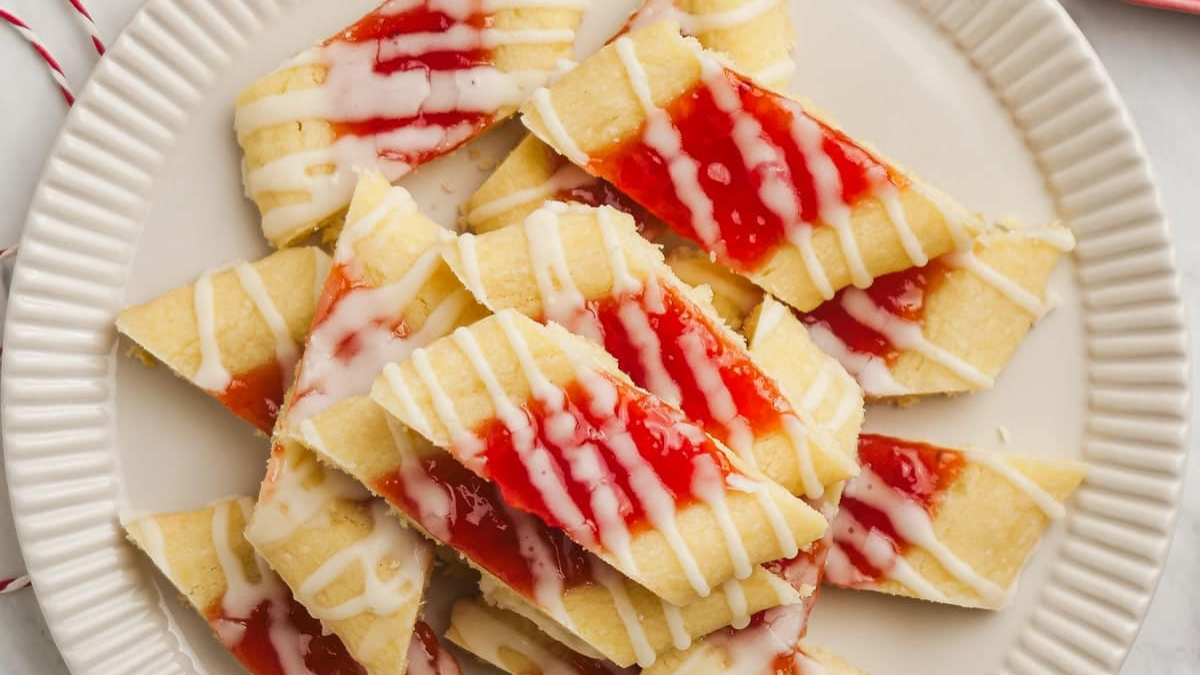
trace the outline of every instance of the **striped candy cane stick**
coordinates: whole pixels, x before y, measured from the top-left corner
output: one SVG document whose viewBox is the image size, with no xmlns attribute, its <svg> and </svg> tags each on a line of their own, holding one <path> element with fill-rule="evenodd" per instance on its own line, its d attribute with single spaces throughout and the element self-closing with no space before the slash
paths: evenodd
<svg viewBox="0 0 1200 675">
<path fill-rule="evenodd" d="M 5 9 L 0 9 L 0 18 L 6 22 L 33 47 L 45 63 L 68 105 L 72 105 L 74 101 L 74 96 L 61 66 L 48 50 L 40 39 L 24 21 Z"/>
<path fill-rule="evenodd" d="M 0 594 L 6 594 L 18 591 L 29 587 L 31 584 L 30 578 L 24 575 L 14 578 L 0 580 Z"/>
<path fill-rule="evenodd" d="M 84 4 L 82 0 L 68 0 L 75 10 L 89 34 L 94 48 L 97 53 L 102 56 L 106 50 L 104 45 L 100 37 L 97 26 L 91 14 Z"/>
</svg>

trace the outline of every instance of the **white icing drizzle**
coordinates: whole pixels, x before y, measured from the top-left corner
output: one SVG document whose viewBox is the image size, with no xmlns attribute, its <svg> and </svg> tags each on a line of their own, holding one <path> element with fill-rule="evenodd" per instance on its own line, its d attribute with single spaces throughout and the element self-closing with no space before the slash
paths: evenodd
<svg viewBox="0 0 1200 675">
<path fill-rule="evenodd" d="M 554 107 L 550 92 L 543 86 L 532 93 L 531 100 L 549 139 L 560 153 L 575 165 L 586 166 L 590 160 L 588 156 L 575 142 L 566 128 Z"/>
<path fill-rule="evenodd" d="M 884 578 L 899 582 L 920 598 L 935 602 L 948 602 L 947 596 L 931 582 L 917 572 L 903 556 L 898 555 L 892 543 L 880 533 L 864 526 L 848 512 L 842 510 L 832 522 L 834 543 L 830 548 L 826 561 L 826 577 L 832 583 L 845 586 L 855 586 L 859 574 L 845 551 L 845 547 L 851 547 L 860 553 L 872 567 L 882 571 Z"/>
<path fill-rule="evenodd" d="M 978 464 L 999 475 L 1025 495 L 1051 520 L 1056 520 L 1065 516 L 1065 508 L 1061 502 L 1030 478 L 1012 466 L 1001 456 L 984 451 L 964 450 L 963 454 L 973 463 Z"/>
<path fill-rule="evenodd" d="M 138 519 L 130 525 L 130 530 L 135 530 L 139 534 L 138 541 L 139 545 L 161 571 L 165 575 L 170 578 L 173 574 L 167 557 L 164 534 L 156 519 L 152 516 L 146 516 Z"/>
<path fill-rule="evenodd" d="M 734 580 L 729 580 L 721 585 L 724 594 L 732 615 L 731 625 L 736 629 L 742 629 L 749 625 L 751 618 L 744 589 L 741 585 Z"/>
<path fill-rule="evenodd" d="M 950 371 L 963 380 L 975 386 L 990 387 L 994 381 L 992 377 L 981 371 L 974 365 L 929 340 L 923 333 L 919 324 L 907 321 L 888 312 L 876 304 L 866 292 L 856 288 L 850 288 L 843 292 L 840 302 L 848 315 L 862 325 L 883 336 L 897 349 L 915 351 Z"/>
<path fill-rule="evenodd" d="M 872 397 L 891 397 L 908 395 L 913 391 L 895 380 L 885 360 L 872 354 L 863 354 L 848 347 L 830 328 L 821 322 L 808 326 L 810 336 L 821 351 L 837 360 L 845 370 L 855 377 L 866 394 Z"/>
<path fill-rule="evenodd" d="M 964 221 L 964 215 L 959 207 L 951 202 L 946 196 L 936 189 L 926 185 L 917 179 L 912 179 L 910 188 L 930 202 L 939 213 L 955 245 L 955 250 L 964 251 L 970 250 L 974 244 L 974 238 L 968 230 Z"/>
<path fill-rule="evenodd" d="M 961 251 L 945 255 L 942 259 L 951 267 L 969 272 L 1035 318 L 1041 318 L 1047 311 L 1047 306 L 1038 296 L 1023 287 L 1013 279 L 1003 274 L 984 262 L 972 251 Z"/>
<path fill-rule="evenodd" d="M 313 461 L 301 466 L 282 466 L 278 463 L 288 462 L 287 456 L 277 456 L 272 458 L 267 480 L 275 482 L 265 487 L 270 496 L 260 498 L 246 532 L 247 538 L 257 546 L 274 544 L 287 540 L 301 527 L 310 523 L 320 525 L 323 512 L 329 503 L 339 500 L 352 501 L 365 501 L 371 497 L 363 486 L 340 472 L 326 471 Z M 314 486 L 305 485 L 317 476 L 322 477 Z"/>
<path fill-rule="evenodd" d="M 276 360 L 280 365 L 285 386 L 290 383 L 292 376 L 292 369 L 300 354 L 300 348 L 293 339 L 287 322 L 270 296 L 261 276 L 252 264 L 242 263 L 233 268 L 243 288 L 248 294 L 259 313 L 270 329 L 276 344 Z"/>
<path fill-rule="evenodd" d="M 603 565 L 593 566 L 595 579 L 607 589 L 613 599 L 614 605 L 630 639 L 637 663 L 644 668 L 656 662 L 657 655 L 643 626 L 626 588 L 624 580 L 613 570 Z"/>
<path fill-rule="evenodd" d="M 722 30 L 727 30 L 746 25 L 779 5 L 782 0 L 746 0 L 739 5 L 727 10 L 702 14 L 695 14 L 683 12 L 676 10 L 675 15 L 684 33 L 690 35 L 697 35 L 701 33 Z"/>
<path fill-rule="evenodd" d="M 601 341 L 600 327 L 586 308 L 586 300 L 576 285 L 570 271 L 559 227 L 559 216 L 561 211 L 552 204 L 547 207 L 537 210 L 526 219 L 524 225 L 529 254 L 546 318 L 558 322 L 577 334 L 586 336 L 597 342 Z"/>
<path fill-rule="evenodd" d="M 678 196 L 691 213 L 692 225 L 697 235 L 710 251 L 723 250 L 719 226 L 715 220 L 713 204 L 699 182 L 700 164 L 683 150 L 681 134 L 671 121 L 667 112 L 654 104 L 649 80 L 636 54 L 634 43 L 627 36 L 616 39 L 615 47 L 621 60 L 628 79 L 646 115 L 644 142 L 663 158 Z"/>
<path fill-rule="evenodd" d="M 533 579 L 533 592 L 539 606 L 560 624 L 569 630 L 574 631 L 574 623 L 563 601 L 565 588 L 554 553 L 540 534 L 543 526 L 534 516 L 510 507 L 505 502 L 499 501 L 509 520 L 513 523 L 517 536 L 522 557 L 526 562 Z"/>
<path fill-rule="evenodd" d="M 425 578 L 431 563 L 431 550 L 412 532 L 406 529 L 388 513 L 388 507 L 378 499 L 371 502 L 372 529 L 368 535 L 334 553 L 304 580 L 296 590 L 296 596 L 316 618 L 326 621 L 344 620 L 365 613 L 384 618 L 417 603 L 424 590 Z M 333 606 L 325 606 L 319 599 L 320 594 L 345 574 L 356 568 L 360 570 L 364 587 L 362 593 Z M 391 573 L 385 580 L 380 570 L 386 570 Z"/>
<path fill-rule="evenodd" d="M 661 604 L 665 622 L 671 635 L 673 647 L 678 650 L 686 650 L 692 645 L 692 638 L 687 630 L 679 607 L 663 601 Z"/>
<path fill-rule="evenodd" d="M 248 619 L 261 604 L 266 603 L 269 623 L 268 638 L 285 675 L 311 675 L 303 659 L 307 649 L 307 639 L 301 635 L 289 619 L 290 605 L 290 593 L 279 579 L 258 556 L 253 556 L 258 580 L 253 582 L 247 577 L 242 558 L 234 552 L 230 537 L 230 510 L 237 504 L 246 517 L 250 508 L 249 500 L 224 501 L 213 506 L 212 541 L 226 586 L 225 592 L 221 600 L 223 614 L 232 619 Z M 238 645 L 246 632 L 243 627 L 223 617 L 214 623 L 214 629 L 223 643 L 230 647 Z"/>
<path fill-rule="evenodd" d="M 206 272 L 194 283 L 193 294 L 201 356 L 200 365 L 191 379 L 200 388 L 213 392 L 224 392 L 232 381 L 232 376 L 223 364 L 217 335 L 212 278 L 218 270 L 211 270 Z"/>
<path fill-rule="evenodd" d="M 432 479 L 415 455 L 408 431 L 392 415 L 385 415 L 386 421 L 396 454 L 399 459 L 399 475 L 404 485 L 404 490 L 419 507 L 421 515 L 419 523 L 435 537 L 442 541 L 447 541 L 451 538 L 450 521 L 454 496 L 448 489 Z"/>
<path fill-rule="evenodd" d="M 355 259 L 357 245 L 374 234 L 387 219 L 401 220 L 417 213 L 418 208 L 410 193 L 402 187 L 393 187 L 386 190 L 379 202 L 367 213 L 353 221 L 348 221 L 339 236 L 335 247 L 334 260 L 340 264 L 346 264 Z"/>
<path fill-rule="evenodd" d="M 450 9 L 459 22 L 440 32 L 406 33 L 390 39 L 353 43 L 337 40 L 308 50 L 283 67 L 319 66 L 326 72 L 317 86 L 271 94 L 237 108 L 234 121 L 240 140 L 273 125 L 305 120 L 322 120 L 334 123 L 382 118 L 403 119 L 425 114 L 457 111 L 488 116 L 518 105 L 536 87 L 546 82 L 553 70 L 506 72 L 491 64 L 448 70 L 406 69 L 388 73 L 375 68 L 376 62 L 433 52 L 487 49 L 517 44 L 540 45 L 571 43 L 575 37 L 573 28 L 538 28 L 504 29 L 476 26 L 465 22 L 479 7 L 460 3 Z M 353 170 L 360 166 L 380 169 L 389 180 L 395 180 L 415 168 L 395 155 L 410 157 L 441 153 L 463 142 L 478 132 L 475 123 L 469 120 L 447 126 L 412 125 L 364 136 L 343 136 L 327 147 L 289 153 L 245 174 L 246 191 L 253 197 L 279 191 L 308 193 L 310 200 L 274 208 L 265 213 L 262 226 L 270 239 L 291 236 L 299 226 L 328 215 L 347 203 L 353 188 Z M 485 3 L 485 12 L 542 8 L 579 10 L 580 0 L 535 0 L 526 2 Z M 380 7 L 381 15 L 399 13 L 418 6 L 412 4 Z M 314 175 L 313 168 L 331 167 Z"/>
<path fill-rule="evenodd" d="M 874 196 L 881 202 L 889 219 L 894 226 L 904 249 L 913 265 L 919 267 L 926 265 L 929 261 L 929 257 L 925 252 L 919 239 L 909 223 L 903 206 L 900 201 L 898 188 L 890 180 L 886 171 L 877 165 L 871 172 L 874 191 Z"/>
<path fill-rule="evenodd" d="M 565 164 L 560 167 L 544 182 L 534 187 L 518 190 L 479 205 L 470 210 L 466 216 L 466 223 L 470 226 L 475 227 L 490 219 L 522 206 L 535 203 L 539 204 L 561 192 L 596 183 L 597 179 L 589 175 L 574 164 Z"/>
<path fill-rule="evenodd" d="M 990 580 L 981 575 L 946 546 L 936 535 L 932 519 L 923 507 L 889 486 L 875 473 L 864 467 L 862 473 L 855 479 L 847 483 L 843 494 L 844 498 L 854 499 L 885 513 L 898 534 L 903 540 L 923 549 L 933 556 L 950 575 L 975 591 L 981 598 L 990 603 L 998 602 L 1006 597 L 1006 591 Z M 888 541 L 891 558 L 897 560 L 903 557 L 898 554 Z M 890 574 L 891 565 L 883 565 L 878 568 Z"/>
<path fill-rule="evenodd" d="M 535 640 L 514 629 L 509 622 L 497 620 L 488 611 L 470 604 L 460 604 L 455 609 L 452 626 L 460 643 L 466 650 L 493 665 L 501 666 L 506 663 L 503 653 L 509 651 L 519 654 L 537 665 L 543 675 L 582 675 L 578 669 Z"/>
<path fill-rule="evenodd" d="M 332 259 L 319 248 L 313 247 L 312 250 L 314 257 L 314 275 L 313 294 L 314 306 L 318 303 L 324 291 L 325 284 L 332 268 Z"/>
<path fill-rule="evenodd" d="M 475 234 L 465 233 L 458 236 L 455 240 L 455 245 L 458 249 L 458 258 L 460 262 L 459 275 L 466 288 L 473 294 L 476 300 L 490 309 L 494 309 L 489 300 L 486 288 L 483 284 Z"/>
</svg>

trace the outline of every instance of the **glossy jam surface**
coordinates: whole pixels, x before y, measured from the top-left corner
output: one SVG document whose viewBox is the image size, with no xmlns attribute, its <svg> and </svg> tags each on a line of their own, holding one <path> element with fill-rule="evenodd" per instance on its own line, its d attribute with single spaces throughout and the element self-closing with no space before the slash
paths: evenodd
<svg viewBox="0 0 1200 675">
<path fill-rule="evenodd" d="M 935 259 L 925 266 L 912 268 L 879 277 L 864 291 L 877 307 L 891 315 L 912 323 L 919 323 L 924 316 L 926 299 L 944 278 L 948 269 L 943 263 Z M 845 308 L 842 301 L 846 293 L 861 291 L 843 289 L 833 298 L 809 312 L 797 314 L 806 325 L 821 324 L 834 334 L 853 352 L 881 357 L 890 364 L 900 352 L 886 337 L 856 320 Z"/>
<path fill-rule="evenodd" d="M 484 9 L 482 0 L 455 3 L 466 6 L 460 15 L 454 16 L 439 8 L 439 3 L 426 1 L 399 12 L 389 11 L 386 3 L 326 42 L 326 47 L 340 43 L 355 45 L 379 43 L 373 70 L 382 76 L 402 71 L 422 70 L 428 73 L 465 70 L 492 63 L 492 50 L 484 46 L 481 30 L 491 26 L 493 19 Z M 422 149 L 405 148 L 403 143 L 378 142 L 377 153 L 381 158 L 417 166 L 454 149 L 481 131 L 492 121 L 492 112 L 449 111 L 421 112 L 414 116 L 398 117 L 379 117 L 365 120 L 332 124 L 335 136 L 379 136 L 402 129 L 441 128 L 445 133 L 444 139 L 431 147 L 426 143 L 415 144 Z M 458 50 L 439 47 L 421 49 L 420 45 L 428 36 L 471 28 L 475 37 Z"/>
<path fill-rule="evenodd" d="M 447 453 L 431 449 L 409 470 L 400 469 L 380 477 L 373 482 L 372 489 L 428 531 L 529 599 L 534 599 L 537 585 L 548 575 L 566 588 L 592 580 L 591 556 L 559 530 L 553 530 L 535 518 L 514 512 L 504 503 L 495 485 L 472 473 Z M 422 506 L 421 496 L 430 484 L 447 496 L 446 511 L 441 514 Z M 531 541 L 548 554 L 536 572 L 526 553 Z"/>
<path fill-rule="evenodd" d="M 633 217 L 639 233 L 652 239 L 662 228 L 661 223 L 643 207 L 606 181 L 597 179 L 587 184 L 561 190 L 552 196 L 551 200 L 579 203 L 594 207 L 609 206 Z"/>
<path fill-rule="evenodd" d="M 823 209 L 830 206 L 821 200 L 851 205 L 873 192 L 876 180 L 887 179 L 900 188 L 907 185 L 906 179 L 837 130 L 809 117 L 795 101 L 761 88 L 726 69 L 722 75 L 735 90 L 743 109 L 763 128 L 761 137 L 769 141 L 774 153 L 769 161 L 750 168 L 734 137 L 734 116 L 718 107 L 711 89 L 703 81 L 667 106 L 666 111 L 680 133 L 682 150 L 699 164 L 698 181 L 714 207 L 713 216 L 719 231 L 719 244 L 713 251 L 728 266 L 745 271 L 756 269 L 778 246 L 786 243 L 788 232 L 799 223 L 818 223 Z M 588 170 L 607 179 L 684 236 L 703 243 L 702 235 L 694 229 L 692 213 L 680 196 L 663 159 L 640 134 L 593 159 Z M 813 158 L 800 146 L 792 125 L 800 115 L 812 120 L 820 128 L 820 148 L 840 177 L 841 189 L 837 194 L 823 194 L 814 177 Z M 764 203 L 759 191 L 766 177 L 779 176 L 800 205 L 794 222 L 785 222 Z"/>
<path fill-rule="evenodd" d="M 873 434 L 862 434 L 859 441 L 859 458 L 863 473 L 872 473 L 898 495 L 921 506 L 933 519 L 945 491 L 959 476 L 966 462 L 961 453 L 932 445 Z M 911 545 L 898 532 L 888 513 L 851 497 L 844 497 L 840 506 L 841 511 L 850 515 L 862 526 L 887 538 L 899 556 Z M 868 579 L 879 579 L 885 571 L 875 568 L 857 548 L 838 540 L 840 547 L 855 568 Z"/>
<path fill-rule="evenodd" d="M 661 361 L 667 373 L 678 387 L 681 398 L 680 406 L 689 418 L 700 422 L 710 434 L 729 445 L 733 441 L 730 426 L 705 393 L 700 375 L 691 363 L 701 361 L 719 374 L 720 382 L 729 393 L 738 418 L 746 423 L 755 436 L 768 434 L 781 428 L 783 415 L 791 412 L 791 408 L 775 383 L 752 362 L 744 348 L 722 332 L 716 324 L 674 286 L 660 286 L 653 300 L 649 299 L 645 289 L 636 294 L 627 294 L 592 303 L 591 310 L 601 324 L 605 349 L 616 358 L 621 368 L 638 385 L 654 391 L 654 379 L 647 371 L 639 345 L 643 338 L 630 330 L 621 319 L 622 307 L 629 303 L 635 304 L 644 312 L 652 332 L 659 342 Z"/>
<path fill-rule="evenodd" d="M 315 675 L 366 675 L 366 669 L 352 658 L 339 638 L 325 631 L 319 621 L 311 616 L 303 606 L 289 595 L 287 603 L 277 603 L 267 600 L 259 604 L 247 618 L 229 617 L 219 602 L 206 613 L 206 617 L 219 636 L 238 637 L 224 644 L 253 675 L 289 675 L 293 671 L 285 667 L 284 660 L 291 660 L 295 655 L 280 656 L 272 637 L 272 631 L 297 634 L 303 664 Z"/>
<path fill-rule="evenodd" d="M 642 465 L 655 475 L 678 508 L 697 501 L 694 492 L 698 471 L 708 471 L 720 481 L 735 471 L 717 445 L 680 411 L 604 373 L 594 373 L 615 388 L 616 410 L 598 403 L 592 391 L 577 381 L 561 390 L 565 395 L 561 409 L 535 399 L 527 400 L 523 411 L 532 427 L 533 445 L 546 452 L 556 474 L 560 477 L 571 502 L 582 514 L 585 528 L 590 529 L 597 542 L 603 539 L 593 498 L 594 486 L 578 478 L 580 473 L 592 474 L 590 478 L 612 487 L 611 493 L 617 502 L 617 511 L 633 534 L 649 527 L 646 513 L 631 483 L 631 471 L 618 460 L 619 451 L 613 439 L 627 433 Z M 534 482 L 523 451 L 529 447 L 498 418 L 475 432 L 483 441 L 484 473 L 498 485 L 507 503 L 538 516 L 555 528 L 569 528 L 552 509 L 551 500 Z M 588 458 L 584 453 L 593 454 L 597 465 L 585 472 L 571 466 Z M 607 409 L 597 413 L 593 406 Z"/>
<path fill-rule="evenodd" d="M 423 621 L 417 621 L 414 630 L 407 654 L 409 675 L 461 675 L 461 669 L 455 657 L 441 644 L 432 628 Z"/>
<path fill-rule="evenodd" d="M 267 434 L 271 433 L 285 394 L 283 366 L 277 361 L 273 360 L 250 371 L 234 376 L 226 389 L 216 395 L 219 401 L 235 414 L 249 422 L 261 431 Z"/>
</svg>

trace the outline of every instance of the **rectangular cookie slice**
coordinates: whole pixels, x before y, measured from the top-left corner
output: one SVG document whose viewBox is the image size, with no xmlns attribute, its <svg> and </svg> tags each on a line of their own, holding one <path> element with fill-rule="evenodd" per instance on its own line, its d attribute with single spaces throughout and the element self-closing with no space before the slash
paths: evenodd
<svg viewBox="0 0 1200 675">
<path fill-rule="evenodd" d="M 730 578 L 747 579 L 759 563 L 791 557 L 824 532 L 824 518 L 782 488 L 743 464 L 674 407 L 634 386 L 598 346 L 553 324 L 541 325 L 512 310 L 505 310 L 413 353 L 406 362 L 388 365 L 372 389 L 372 398 L 412 429 L 451 453 L 473 472 L 496 483 L 506 502 L 543 519 L 655 594 L 676 605 L 688 604 Z"/>
<path fill-rule="evenodd" d="M 874 277 L 926 263 L 930 258 L 954 250 L 965 250 L 982 227 L 979 219 L 838 130 L 806 112 L 799 102 L 765 89 L 722 65 L 715 57 L 679 35 L 679 25 L 666 20 L 617 39 L 547 89 L 539 89 L 522 107 L 523 121 L 530 130 L 578 166 L 612 183 L 672 228 L 783 301 L 801 310 L 810 310 L 847 285 L 868 286 Z"/>
<path fill-rule="evenodd" d="M 361 481 L 418 529 L 434 540 L 453 549 L 483 575 L 482 587 L 489 602 L 519 613 L 578 650 L 595 653 L 621 665 L 650 665 L 657 655 L 727 625 L 748 623 L 752 614 L 766 608 L 799 601 L 799 594 L 781 579 L 758 567 L 747 580 L 726 582 L 717 593 L 681 608 L 673 606 L 621 575 L 554 528 L 505 504 L 496 486 L 469 471 L 448 454 L 406 428 L 366 396 L 346 401 L 304 423 L 296 437 L 317 453 L 320 458 Z"/>
<path fill-rule="evenodd" d="M 749 354 L 745 341 L 722 322 L 703 295 L 682 284 L 665 264 L 660 249 L 637 234 L 632 217 L 614 209 L 552 203 L 528 216 L 521 227 L 510 227 L 479 236 L 465 234 L 443 249 L 444 258 L 478 301 L 493 310 L 514 309 L 536 320 L 556 322 L 576 334 L 591 338 L 611 354 L 634 382 L 682 411 L 754 467 L 795 494 L 819 499 L 826 487 L 856 474 L 852 443 L 848 455 L 839 444 L 780 388 L 780 384 Z M 830 361 L 809 341 L 794 343 L 807 349 L 790 354 L 795 361 Z M 861 422 L 861 398 L 857 416 Z"/>
<path fill-rule="evenodd" d="M 640 231 L 660 235 L 667 227 L 607 182 L 580 169 L 532 134 L 525 137 L 466 203 L 462 223 L 471 232 L 482 233 L 520 222 L 547 200 L 582 203 L 595 206 L 611 205 L 634 216 Z M 671 17 L 679 22 L 685 34 L 694 36 L 704 47 L 723 54 L 733 66 L 769 87 L 780 88 L 790 80 L 795 67 L 791 54 L 796 37 L 784 2 L 779 0 L 647 0 L 632 16 L 619 34 Z"/>
<path fill-rule="evenodd" d="M 427 0 L 385 3 L 320 44 L 301 53 L 245 89 L 237 99 L 235 121 L 238 141 L 244 152 L 243 174 L 246 192 L 260 209 L 264 234 L 275 247 L 287 246 L 316 229 L 337 225 L 352 195 L 355 169 L 375 169 L 393 181 L 470 140 L 511 113 L 532 89 L 545 82 L 562 60 L 571 59 L 575 32 L 586 0 L 522 0 L 497 4 L 478 0 L 450 3 Z"/>
<path fill-rule="evenodd" d="M 973 449 L 956 449 L 866 433 L 860 437 L 861 475 L 847 483 L 838 513 L 833 522 L 833 540 L 826 567 L 825 583 L 974 608 L 999 609 L 1007 602 L 1027 558 L 1050 521 L 1064 515 L 1063 503 L 1086 476 L 1086 468 L 1079 463 Z"/>
<path fill-rule="evenodd" d="M 997 225 L 978 238 L 972 250 L 943 255 L 922 266 L 882 276 L 867 289 L 845 288 L 832 299 L 809 312 L 797 312 L 815 343 L 855 376 L 869 399 L 903 398 L 968 392 L 990 387 L 1036 321 L 1048 311 L 1047 288 L 1051 275 L 1063 255 L 1074 247 L 1071 232 L 1062 226 L 1025 227 L 1010 221 Z M 731 325 L 742 325 L 762 295 L 747 281 L 695 250 L 676 249 L 668 258 L 668 264 L 686 284 L 708 286 L 714 290 L 714 306 Z"/>
<path fill-rule="evenodd" d="M 193 284 L 173 290 L 146 303 L 125 309 L 117 316 L 116 329 L 134 341 L 136 349 L 152 356 L 177 374 L 215 397 L 231 411 L 265 433 L 270 433 L 301 352 L 301 345 L 313 319 L 319 294 L 330 267 L 329 257 L 319 249 L 310 247 L 278 252 L 253 263 L 237 262 L 223 269 L 207 271 Z"/>
<path fill-rule="evenodd" d="M 289 671 L 292 664 L 303 664 L 313 675 L 341 675 L 364 671 L 337 635 L 327 633 L 319 620 L 313 617 L 262 559 L 258 557 L 244 537 L 244 529 L 254 501 L 248 497 L 230 497 L 197 511 L 140 516 L 124 524 L 129 539 L 140 548 L 194 609 L 208 621 L 217 639 L 254 675 L 280 675 Z"/>
</svg>

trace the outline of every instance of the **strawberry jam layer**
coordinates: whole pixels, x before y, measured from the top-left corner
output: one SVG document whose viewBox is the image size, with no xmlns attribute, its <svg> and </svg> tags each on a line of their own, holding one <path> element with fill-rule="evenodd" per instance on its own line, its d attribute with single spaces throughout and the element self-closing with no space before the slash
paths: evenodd
<svg viewBox="0 0 1200 675">
<path fill-rule="evenodd" d="M 831 208 L 852 207 L 857 201 L 873 193 L 879 181 L 885 180 L 902 189 L 909 182 L 843 133 L 808 115 L 797 102 L 762 88 L 729 70 L 722 70 L 711 84 L 731 88 L 742 112 L 760 126 L 753 163 L 742 151 L 746 134 L 735 133 L 735 125 L 744 130 L 746 123 L 718 104 L 709 81 L 703 81 L 670 103 L 665 109 L 680 137 L 681 153 L 698 164 L 697 182 L 702 195 L 685 185 L 676 184 L 665 158 L 649 144 L 669 145 L 662 130 L 647 130 L 591 159 L 588 171 L 607 179 L 683 236 L 698 241 L 734 270 L 751 271 L 755 269 L 804 224 L 817 224 Z M 712 206 L 713 232 L 706 233 L 688 204 L 707 200 Z M 787 201 L 791 204 L 780 210 L 779 201 Z"/>
<path fill-rule="evenodd" d="M 426 454 L 372 482 L 372 489 L 441 542 L 457 550 L 474 563 L 535 603 L 539 584 L 548 583 L 568 588 L 592 581 L 591 556 L 560 531 L 549 528 L 538 519 L 512 510 L 504 502 L 495 485 L 474 474 L 447 453 L 432 449 Z M 531 559 L 536 552 L 543 553 Z"/>
<path fill-rule="evenodd" d="M 270 434 L 284 398 L 284 366 L 275 359 L 252 370 L 234 376 L 225 390 L 215 395 L 217 399 L 231 411 L 265 433 Z"/>
<path fill-rule="evenodd" d="M 442 7 L 446 4 L 426 0 L 402 11 L 396 11 L 394 2 L 387 2 L 323 44 L 330 70 L 340 67 L 339 59 L 346 50 L 364 46 L 374 51 L 372 69 L 382 84 L 387 76 L 406 71 L 420 71 L 430 78 L 431 90 L 430 99 L 458 100 L 456 72 L 467 78 L 467 70 L 492 65 L 493 53 L 485 44 L 483 31 L 491 27 L 494 17 L 484 11 L 482 0 L 459 3 L 452 13 Z M 482 131 L 493 119 L 494 111 L 452 109 L 432 111 L 396 117 L 384 116 L 361 120 L 335 122 L 331 125 L 335 136 L 376 136 L 377 154 L 382 159 L 415 167 L 452 150 Z M 387 139 L 388 132 L 396 132 L 395 136 L 407 136 L 409 140 Z M 468 37 L 462 40 L 451 37 L 465 33 Z M 455 92 L 438 92 L 447 87 L 455 88 Z M 370 87 L 372 83 L 366 82 L 361 86 Z"/>
<path fill-rule="evenodd" d="M 820 324 L 832 333 L 852 352 L 880 357 L 890 364 L 899 354 L 899 350 L 887 337 L 861 322 L 847 309 L 846 300 L 848 294 L 863 294 L 882 312 L 905 321 L 918 324 L 924 319 L 926 299 L 946 276 L 947 266 L 937 258 L 925 266 L 912 268 L 879 277 L 865 290 L 850 288 L 842 289 L 833 298 L 809 312 L 796 314 L 808 326 Z"/>
<path fill-rule="evenodd" d="M 896 495 L 920 506 L 933 519 L 946 489 L 958 478 L 965 464 L 963 453 L 928 444 L 873 434 L 862 434 L 859 440 L 859 456 L 862 472 L 854 481 L 867 481 L 875 478 Z M 892 514 L 850 496 L 843 496 L 838 517 L 849 516 L 868 532 L 884 537 L 892 546 L 897 556 L 903 555 L 911 544 L 900 535 Z M 887 570 L 880 569 L 867 558 L 866 553 L 847 539 L 835 534 L 835 543 L 846 556 L 863 581 L 882 578 Z"/>
<path fill-rule="evenodd" d="M 674 285 L 663 285 L 651 279 L 637 294 L 626 294 L 591 303 L 590 309 L 600 324 L 605 348 L 634 382 L 661 397 L 677 402 L 688 417 L 704 425 L 705 430 L 741 454 L 750 449 L 738 446 L 781 429 L 784 415 L 794 413 L 774 382 L 753 363 L 743 347 L 735 342 Z M 631 311 L 645 317 L 645 323 L 627 321 Z M 656 339 L 658 348 L 646 353 L 647 338 Z M 738 438 L 738 425 L 751 431 L 749 437 Z"/>
<path fill-rule="evenodd" d="M 552 405 L 537 399 L 528 400 L 521 411 L 529 426 L 513 424 L 514 429 L 498 418 L 475 431 L 484 446 L 478 457 L 483 460 L 482 474 L 496 483 L 506 501 L 515 507 L 534 514 L 553 527 L 569 531 L 577 541 L 605 542 L 612 533 L 599 525 L 610 517 L 597 511 L 597 503 L 614 502 L 615 512 L 632 534 L 649 528 L 649 515 L 637 495 L 646 488 L 634 489 L 631 473 L 652 474 L 678 508 L 698 501 L 699 489 L 726 489 L 726 479 L 735 472 L 721 449 L 679 410 L 605 373 L 592 372 L 586 386 L 581 379 L 561 389 L 562 401 Z M 565 504 L 582 516 L 581 523 L 564 520 Z M 548 482 L 544 471 L 532 469 L 532 461 L 554 475 Z"/>
<path fill-rule="evenodd" d="M 366 675 L 366 669 L 351 657 L 339 638 L 323 629 L 321 622 L 311 616 L 305 608 L 289 594 L 286 602 L 263 600 L 246 618 L 229 616 L 219 601 L 206 612 L 206 617 L 221 641 L 253 675 L 291 675 L 295 669 L 287 666 L 299 659 L 313 675 Z M 294 649 L 297 653 L 281 654 L 278 649 Z"/>
<path fill-rule="evenodd" d="M 411 675 L 461 675 L 461 669 L 455 657 L 441 644 L 432 628 L 423 621 L 417 621 L 414 630 L 407 654 L 408 672 Z"/>
</svg>

